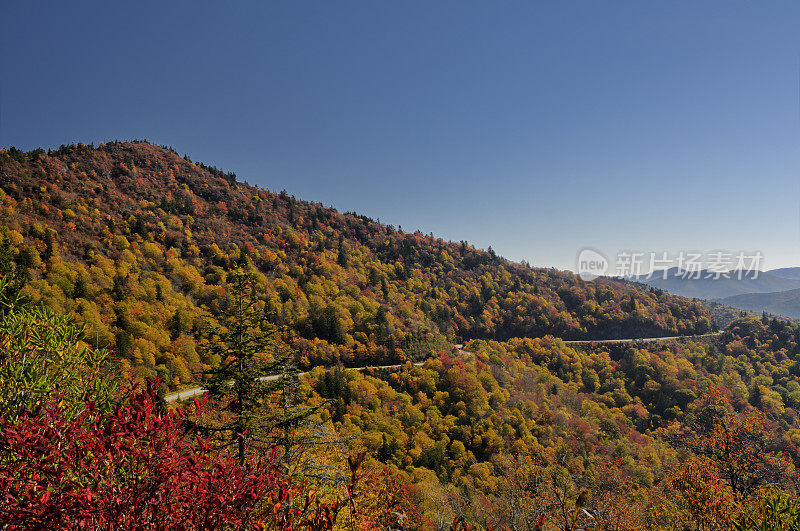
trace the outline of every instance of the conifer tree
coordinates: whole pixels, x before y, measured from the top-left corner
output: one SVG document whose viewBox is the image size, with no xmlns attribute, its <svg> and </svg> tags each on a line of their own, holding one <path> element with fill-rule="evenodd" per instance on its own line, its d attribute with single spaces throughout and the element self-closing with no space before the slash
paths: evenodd
<svg viewBox="0 0 800 531">
<path fill-rule="evenodd" d="M 238 461 L 243 464 L 253 442 L 265 448 L 282 445 L 288 453 L 293 428 L 312 413 L 310 409 L 297 407 L 295 393 L 300 380 L 290 352 L 283 351 L 275 338 L 278 329 L 268 323 L 260 301 L 255 298 L 253 276 L 248 270 L 240 267 L 228 275 L 227 285 L 229 292 L 227 308 L 218 318 L 220 325 L 208 328 L 208 341 L 205 347 L 210 354 L 218 356 L 221 361 L 219 367 L 208 370 L 209 377 L 206 387 L 211 398 L 219 400 L 226 418 L 213 425 L 197 425 L 202 430 L 220 433 L 227 447 L 235 445 Z"/>
</svg>

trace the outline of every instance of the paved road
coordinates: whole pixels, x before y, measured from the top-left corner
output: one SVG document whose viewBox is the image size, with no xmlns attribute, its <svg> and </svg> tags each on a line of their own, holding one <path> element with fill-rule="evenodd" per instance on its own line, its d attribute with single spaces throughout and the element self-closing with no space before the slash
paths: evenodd
<svg viewBox="0 0 800 531">
<path fill-rule="evenodd" d="M 669 340 L 686 339 L 696 339 L 706 337 L 713 337 L 722 333 L 722 331 L 688 336 L 673 336 L 659 337 L 643 338 L 621 339 L 593 340 L 564 340 L 563 342 L 567 344 L 585 344 L 598 343 L 603 344 L 624 343 L 647 342 L 656 342 Z"/>
<path fill-rule="evenodd" d="M 172 402 L 178 400 L 185 400 L 200 396 L 206 393 L 207 389 L 201 387 L 197 387 L 168 395 L 163 398 L 167 402 Z M 406 364 L 392 364 L 394 365 L 373 366 L 369 366 L 353 368 L 344 368 L 348 370 L 362 371 L 368 369 L 390 369 L 404 367 Z M 277 374 L 259 378 L 260 381 L 274 381 L 280 378 L 282 376 Z M 413 366 L 419 366 L 423 365 L 423 362 L 412 363 Z M 300 374 L 301 376 L 309 373 L 305 372 Z"/>
<path fill-rule="evenodd" d="M 564 340 L 564 344 L 604 344 L 623 343 L 646 342 L 655 342 L 687 338 L 698 338 L 716 336 L 722 332 L 711 333 L 692 336 L 678 336 L 624 339 L 594 340 Z M 178 400 L 185 400 L 200 396 L 206 393 L 207 389 L 200 387 L 196 387 L 171 394 L 164 397 L 165 402 L 172 402 Z M 406 364 L 392 364 L 394 365 L 372 366 L 350 368 L 344 367 L 348 370 L 362 371 L 368 369 L 391 369 L 403 367 Z M 259 378 L 262 381 L 273 381 L 278 379 L 281 375 L 271 375 Z M 461 349 L 461 345 L 454 345 L 460 354 L 470 355 L 470 353 Z M 411 364 L 417 366 L 423 365 L 423 361 Z M 309 374 L 306 372 L 299 375 L 304 375 Z"/>
</svg>

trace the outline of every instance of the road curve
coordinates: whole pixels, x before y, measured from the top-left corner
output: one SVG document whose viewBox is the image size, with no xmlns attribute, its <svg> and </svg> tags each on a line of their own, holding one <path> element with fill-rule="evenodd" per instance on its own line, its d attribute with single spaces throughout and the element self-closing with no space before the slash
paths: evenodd
<svg viewBox="0 0 800 531">
<path fill-rule="evenodd" d="M 194 398 L 202 395 L 206 393 L 208 390 L 202 387 L 197 387 L 166 395 L 164 398 L 165 402 L 172 402 L 178 400 L 184 400 Z M 362 371 L 368 369 L 390 369 L 403 367 L 407 364 L 392 364 L 394 365 L 372 366 L 368 366 L 352 368 L 343 367 L 348 370 Z M 258 378 L 259 381 L 274 381 L 280 378 L 282 375 L 276 374 Z M 417 362 L 412 364 L 414 366 L 419 366 L 423 365 L 423 362 Z M 299 373 L 300 376 L 308 374 L 308 372 Z"/>
<path fill-rule="evenodd" d="M 622 339 L 590 340 L 561 340 L 566 344 L 613 344 L 618 343 L 655 342 L 688 338 L 694 339 L 698 338 L 715 336 L 723 333 L 719 331 L 710 333 L 690 336 L 676 336 Z M 172 402 L 178 400 L 185 400 L 197 397 L 206 393 L 207 389 L 201 387 L 197 387 L 166 395 L 164 398 L 165 402 Z M 404 367 L 407 364 L 397 364 L 378 366 L 368 366 L 351 368 L 343 367 L 348 370 L 362 371 L 368 369 L 391 369 Z M 259 378 L 262 381 L 273 381 L 278 379 L 281 375 L 271 375 Z M 456 346 L 459 353 L 469 355 L 470 353 L 461 349 L 460 346 Z M 421 366 L 425 362 L 418 362 L 411 364 L 414 366 Z M 299 375 L 305 375 L 309 372 L 304 372 Z"/>
<path fill-rule="evenodd" d="M 722 333 L 722 331 L 718 331 L 704 334 L 679 336 L 652 337 L 648 338 L 615 339 L 597 340 L 562 340 L 566 344 L 604 344 L 625 343 L 648 342 L 655 342 L 671 340 L 688 339 L 696 339 L 706 337 L 713 337 Z"/>
</svg>

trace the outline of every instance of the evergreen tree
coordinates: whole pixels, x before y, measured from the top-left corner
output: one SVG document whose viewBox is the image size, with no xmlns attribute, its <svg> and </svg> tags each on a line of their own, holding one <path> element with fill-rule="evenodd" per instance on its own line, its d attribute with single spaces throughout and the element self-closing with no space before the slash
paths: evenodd
<svg viewBox="0 0 800 531">
<path fill-rule="evenodd" d="M 343 238 L 340 237 L 338 247 L 337 262 L 340 267 L 344 268 L 348 268 L 348 256 L 347 249 L 344 243 Z"/>
<path fill-rule="evenodd" d="M 44 235 L 45 248 L 43 256 L 44 262 L 48 263 L 52 257 L 54 253 L 54 241 L 53 230 L 47 229 Z"/>
<path fill-rule="evenodd" d="M 209 328 L 206 348 L 210 354 L 218 356 L 222 360 L 219 366 L 208 371 L 210 377 L 206 386 L 211 398 L 219 400 L 226 418 L 213 425 L 198 425 L 199 429 L 219 433 L 225 442 L 223 446 L 236 446 L 238 461 L 244 464 L 248 452 L 253 443 L 265 448 L 281 445 L 287 454 L 292 443 L 292 431 L 314 411 L 310 409 L 297 407 L 296 389 L 299 382 L 298 373 L 290 353 L 281 350 L 274 336 L 278 330 L 267 322 L 261 303 L 255 299 L 252 274 L 240 267 L 228 276 L 229 299 L 226 311 L 217 317 L 221 326 Z"/>
<path fill-rule="evenodd" d="M 21 294 L 22 289 L 30 279 L 30 274 L 27 268 L 23 267 L 18 263 L 15 263 L 10 239 L 5 229 L 0 236 L 0 316 L 11 310 L 16 306 L 21 306 L 29 302 L 29 299 Z"/>
<path fill-rule="evenodd" d="M 75 281 L 73 289 L 73 299 L 85 298 L 87 295 L 87 287 L 85 278 L 80 274 L 78 274 Z"/>
</svg>

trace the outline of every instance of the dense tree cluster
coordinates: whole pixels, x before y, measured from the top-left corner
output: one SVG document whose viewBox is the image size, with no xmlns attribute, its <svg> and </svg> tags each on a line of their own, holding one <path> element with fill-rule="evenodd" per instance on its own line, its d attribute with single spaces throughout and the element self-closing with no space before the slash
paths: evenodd
<svg viewBox="0 0 800 531">
<path fill-rule="evenodd" d="M 516 264 L 470 246 L 413 233 L 238 182 L 235 175 L 179 157 L 172 149 L 133 142 L 67 146 L 55 151 L 0 150 L 0 410 L 0 489 L 11 494 L 0 500 L 0 518 L 51 527 L 125 526 L 137 518 L 155 527 L 411 529 L 795 529 L 800 521 L 797 468 L 800 460 L 800 325 L 768 318 L 736 318 L 718 335 L 692 338 L 713 328 L 700 304 L 639 285 L 603 279 L 586 283 L 569 273 Z M 173 389 L 202 379 L 212 392 L 206 409 L 164 407 L 152 387 L 129 387 L 154 378 Z M 676 335 L 688 337 L 657 342 L 569 343 L 565 340 Z M 301 455 L 287 449 L 305 436 L 311 449 Z M 282 378 L 258 379 L 280 371 Z"/>
<path fill-rule="evenodd" d="M 365 445 L 379 460 L 405 471 L 433 495 L 422 504 L 431 520 L 467 513 L 473 522 L 533 530 L 542 514 L 562 528 L 595 522 L 603 528 L 730 528 L 770 494 L 772 502 L 792 504 L 798 487 L 796 468 L 800 461 L 800 424 L 792 397 L 800 382 L 798 359 L 798 325 L 784 321 L 744 318 L 718 337 L 654 344 L 573 347 L 557 339 L 515 339 L 505 342 L 474 340 L 464 348 L 471 353 L 441 352 L 420 366 L 407 365 L 404 370 L 363 372 L 317 369 L 310 374 L 316 392 L 329 399 L 328 414 L 342 433 L 361 433 Z M 713 514 L 703 496 L 712 496 L 719 512 Z M 589 521 L 570 523 L 576 513 Z M 713 526 L 700 520 L 715 517 Z M 580 508 L 575 505 L 583 492 Z"/>
<path fill-rule="evenodd" d="M 0 398 L 0 520 L 7 529 L 299 529 L 311 531 L 328 530 L 345 521 L 352 528 L 378 521 L 396 522 L 397 515 L 421 521 L 409 499 L 410 486 L 404 477 L 373 461 L 362 452 L 348 458 L 339 483 L 316 481 L 298 474 L 284 461 L 277 462 L 275 449 L 229 451 L 215 434 L 199 436 L 193 420 L 202 416 L 206 404 L 196 403 L 189 413 L 178 408 L 166 409 L 159 399 L 152 380 L 142 388 L 114 385 L 113 364 L 105 352 L 96 352 L 87 345 L 81 329 L 66 316 L 42 309 L 8 290 L 8 275 L 0 276 L 0 300 L 4 309 L 0 314 Z M 331 469 L 338 465 L 333 458 L 319 463 Z M 375 494 L 392 489 L 392 496 L 375 498 Z M 369 491 L 359 487 L 360 481 L 369 485 Z"/>
<path fill-rule="evenodd" d="M 234 175 L 180 157 L 172 150 L 141 142 L 111 143 L 98 146 L 73 145 L 50 151 L 0 150 L 0 224 L 5 227 L 2 246 L 19 268 L 31 276 L 27 294 L 55 310 L 72 315 L 87 326 L 94 345 L 114 349 L 122 359 L 122 369 L 139 379 L 159 375 L 168 386 L 183 385 L 220 361 L 199 349 L 203 329 L 227 302 L 224 288 L 227 271 L 242 264 L 254 272 L 266 316 L 277 326 L 285 326 L 285 340 L 299 355 L 298 363 L 305 368 L 320 365 L 398 362 L 424 350 L 420 345 L 458 339 L 558 336 L 565 338 L 595 338 L 690 334 L 710 330 L 710 321 L 698 304 L 644 287 L 603 280 L 587 283 L 568 273 L 513 263 L 464 243 L 448 242 L 418 233 L 406 233 L 356 214 L 341 214 L 330 208 L 237 182 Z"/>
</svg>

